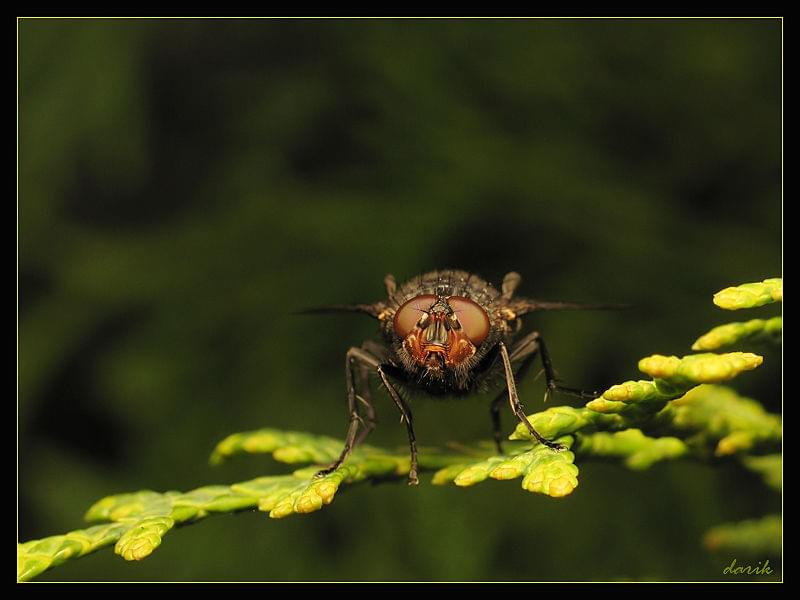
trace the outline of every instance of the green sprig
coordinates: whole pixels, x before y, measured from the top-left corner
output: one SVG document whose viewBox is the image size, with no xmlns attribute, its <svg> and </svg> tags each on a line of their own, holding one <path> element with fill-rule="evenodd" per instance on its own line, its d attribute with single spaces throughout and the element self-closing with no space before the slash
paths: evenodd
<svg viewBox="0 0 800 600">
<path fill-rule="evenodd" d="M 665 380 L 677 388 L 689 388 L 702 383 L 718 383 L 732 379 L 741 373 L 757 368 L 763 361 L 763 357 L 755 354 L 742 352 L 734 352 L 720 355 L 707 353 L 686 356 L 682 357 L 655 355 L 639 360 L 639 370 L 657 379 Z"/>
<path fill-rule="evenodd" d="M 623 419 L 616 415 L 608 415 L 585 408 L 575 408 L 567 406 L 557 406 L 527 417 L 532 426 L 542 435 L 548 438 L 554 438 L 581 430 L 614 429 L 622 428 L 624 424 Z M 532 440 L 533 437 L 528 428 L 522 423 L 518 423 L 513 433 L 508 438 L 512 440 Z"/>
<path fill-rule="evenodd" d="M 758 343 L 767 342 L 778 344 L 782 343 L 782 317 L 778 316 L 770 319 L 755 319 L 745 322 L 739 322 L 722 325 L 714 328 L 702 336 L 693 344 L 692 349 L 696 351 L 711 351 L 741 343 Z"/>
<path fill-rule="evenodd" d="M 143 560 L 159 547 L 164 536 L 176 526 L 199 520 L 218 513 L 226 513 L 256 508 L 274 518 L 313 512 L 332 502 L 341 485 L 355 483 L 369 479 L 400 478 L 408 474 L 411 462 L 405 450 L 396 453 L 365 446 L 354 452 L 346 464 L 336 471 L 323 477 L 314 477 L 321 467 L 315 466 L 300 469 L 289 475 L 266 476 L 228 486 L 222 485 L 205 486 L 185 493 L 173 491 L 162 493 L 146 490 L 103 498 L 90 507 L 85 516 L 88 522 L 107 521 L 111 523 L 18 545 L 18 580 L 26 581 L 42 572 L 67 560 L 87 554 L 108 545 L 115 544 L 115 552 L 127 560 Z M 342 442 L 327 437 L 295 432 L 281 432 L 272 428 L 234 434 L 221 442 L 211 456 L 216 465 L 226 458 L 243 453 L 269 453 L 282 462 L 313 462 L 317 459 L 329 459 L 334 445 L 338 456 Z M 433 470 L 467 459 L 469 455 L 432 452 L 424 454 L 419 463 L 422 469 Z"/>
<path fill-rule="evenodd" d="M 742 456 L 742 462 L 746 468 L 761 475 L 766 484 L 777 491 L 782 491 L 782 479 L 783 471 L 781 454 L 772 454 L 774 455 L 754 456 Z"/>
<path fill-rule="evenodd" d="M 580 436 L 576 451 L 580 456 L 607 457 L 622 458 L 627 467 L 634 470 L 642 470 L 648 468 L 658 461 L 677 459 L 689 453 L 689 449 L 685 442 L 675 437 L 666 437 L 654 438 L 646 436 L 641 430 L 633 428 L 618 432 L 600 432 Z"/>
<path fill-rule="evenodd" d="M 46 570 L 59 565 L 65 562 L 94 552 L 104 547 L 115 543 L 129 528 L 125 523 L 108 523 L 81 530 L 73 531 L 63 535 L 58 535 L 31 541 L 17 545 L 17 581 L 28 581 Z"/>
<path fill-rule="evenodd" d="M 770 303 L 782 301 L 782 278 L 770 278 L 757 283 L 748 283 L 733 287 L 726 288 L 716 293 L 713 299 L 714 303 L 721 308 L 728 310 L 734 310 L 758 307 Z"/>
<path fill-rule="evenodd" d="M 246 454 L 259 454 L 266 453 L 271 454 L 276 461 L 289 464 L 306 463 L 312 462 L 320 464 L 331 463 L 336 459 L 341 451 L 341 441 L 336 439 L 324 436 L 317 436 L 302 432 L 284 431 L 273 429 L 265 428 L 254 431 L 235 433 L 227 437 L 218 443 L 211 455 L 210 460 L 211 465 L 218 465 L 235 455 Z"/>
<path fill-rule="evenodd" d="M 700 441 L 713 448 L 717 456 L 731 455 L 747 451 L 759 446 L 771 448 L 779 445 L 782 437 L 782 421 L 779 415 L 768 413 L 758 401 L 741 396 L 731 388 L 720 386 L 703 385 L 695 388 L 679 399 L 673 402 L 657 416 L 662 425 L 685 437 L 693 436 L 695 442 Z"/>
<path fill-rule="evenodd" d="M 461 487 L 471 486 L 490 478 L 497 480 L 508 480 L 522 477 L 522 488 L 528 491 L 556 498 L 564 497 L 572 492 L 578 485 L 578 468 L 574 464 L 574 454 L 568 450 L 557 452 L 538 444 L 510 456 L 492 456 L 480 461 L 452 465 L 436 472 L 431 483 L 438 485 L 452 482 Z M 558 442 L 567 448 L 572 445 L 573 439 L 568 436 L 558 438 Z"/>
<path fill-rule="evenodd" d="M 757 519 L 749 519 L 741 522 L 724 524 L 713 528 L 706 533 L 703 540 L 706 547 L 712 551 L 736 554 L 762 559 L 766 556 L 780 556 L 782 548 L 782 515 L 768 515 Z"/>
</svg>

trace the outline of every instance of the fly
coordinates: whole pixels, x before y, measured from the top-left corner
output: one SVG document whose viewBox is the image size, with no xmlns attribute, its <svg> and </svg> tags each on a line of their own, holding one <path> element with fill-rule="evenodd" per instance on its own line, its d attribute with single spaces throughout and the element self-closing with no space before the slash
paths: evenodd
<svg viewBox="0 0 800 600">
<path fill-rule="evenodd" d="M 411 409 L 400 392 L 401 388 L 420 389 L 432 395 L 462 396 L 503 386 L 489 407 L 497 450 L 502 453 L 500 406 L 506 398 L 515 417 L 526 426 L 534 438 L 557 452 L 564 447 L 540 435 L 527 419 L 517 393 L 515 380 L 524 376 L 537 356 L 541 356 L 546 382 L 545 401 L 551 392 L 560 392 L 586 399 L 596 398 L 599 394 L 562 386 L 557 382 L 544 339 L 535 330 L 518 338 L 522 328 L 522 316 L 534 311 L 568 309 L 615 308 L 611 306 L 542 301 L 513 296 L 522 278 L 516 271 L 505 274 L 499 291 L 477 275 L 459 270 L 440 270 L 419 275 L 399 286 L 392 274 L 383 278 L 388 299 L 370 304 L 337 305 L 303 311 L 307 313 L 354 312 L 367 314 L 379 322 L 384 342 L 365 341 L 360 347 L 352 347 L 346 352 L 345 374 L 349 421 L 343 450 L 337 460 L 316 475 L 321 476 L 335 471 L 375 427 L 376 417 L 369 386 L 369 374 L 376 375 L 395 404 L 406 427 L 411 457 L 408 485 L 418 485 L 417 448 Z"/>
</svg>

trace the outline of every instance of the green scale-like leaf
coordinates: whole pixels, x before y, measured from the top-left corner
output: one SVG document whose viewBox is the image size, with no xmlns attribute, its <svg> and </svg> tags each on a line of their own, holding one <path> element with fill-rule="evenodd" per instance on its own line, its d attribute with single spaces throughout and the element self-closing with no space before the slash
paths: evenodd
<svg viewBox="0 0 800 600">
<path fill-rule="evenodd" d="M 556 451 L 538 444 L 511 456 L 494 456 L 474 462 L 452 465 L 437 472 L 433 478 L 433 483 L 439 485 L 452 482 L 459 486 L 470 486 L 491 478 L 498 480 L 505 480 L 523 477 L 522 486 L 525 490 L 558 498 L 570 494 L 578 485 L 578 469 L 574 463 L 574 455 L 570 450 Z M 565 436 L 556 440 L 568 448 L 572 443 L 572 437 Z"/>
<path fill-rule="evenodd" d="M 709 353 L 685 356 L 681 358 L 674 356 L 653 355 L 639 361 L 639 370 L 655 378 L 651 381 L 630 381 L 610 387 L 600 398 L 588 402 L 586 406 L 593 411 L 609 414 L 618 413 L 634 425 L 643 419 L 651 417 L 666 406 L 669 401 L 679 398 L 697 385 L 730 380 L 743 372 L 754 369 L 763 362 L 763 357 L 750 353 L 734 352 L 721 355 Z"/>
<path fill-rule="evenodd" d="M 754 456 L 746 456 L 742 457 L 743 464 L 750 470 L 759 473 L 762 477 L 767 485 L 777 491 L 782 491 L 782 481 L 783 477 L 782 458 L 782 454 L 772 454 L 774 455 Z"/>
<path fill-rule="evenodd" d="M 702 350 L 711 351 L 741 343 L 758 343 L 767 342 L 778 344 L 782 343 L 782 317 L 775 317 L 767 320 L 761 319 L 755 319 L 745 322 L 730 323 L 716 327 L 702 336 L 693 344 L 692 349 L 697 351 Z"/>
<path fill-rule="evenodd" d="M 710 550 L 729 553 L 733 556 L 741 556 L 754 557 L 762 560 L 767 556 L 780 556 L 782 548 L 782 515 L 768 515 L 758 519 L 750 519 L 740 522 L 721 525 L 709 530 L 704 537 L 704 543 Z"/>
<path fill-rule="evenodd" d="M 580 455 L 588 455 L 598 457 L 608 457 L 623 458 L 627 467 L 636 470 L 640 470 L 648 468 L 658 461 L 680 458 L 688 453 L 689 449 L 683 441 L 675 437 L 652 438 L 645 435 L 638 429 L 628 429 L 620 432 L 599 432 L 579 437 L 579 443 L 575 451 Z"/>
<path fill-rule="evenodd" d="M 161 543 L 163 538 L 174 526 L 204 518 L 215 513 L 226 513 L 256 508 L 274 518 L 313 512 L 332 502 L 340 486 L 369 479 L 400 478 L 408 474 L 411 460 L 405 450 L 395 453 L 364 445 L 356 450 L 340 469 L 323 477 L 315 478 L 319 465 L 300 469 L 289 475 L 266 476 L 228 486 L 220 485 L 205 486 L 185 493 L 174 491 L 160 493 L 148 490 L 106 497 L 96 502 L 84 516 L 88 522 L 107 521 L 111 523 L 18 545 L 18 579 L 24 581 L 66 560 L 87 554 L 105 546 L 116 543 L 115 552 L 127 560 L 140 560 L 150 555 Z M 211 460 L 215 465 L 234 455 L 245 453 L 271 453 L 277 460 L 289 463 L 331 461 L 341 452 L 342 442 L 331 438 L 296 432 L 282 432 L 271 428 L 233 434 L 221 442 L 213 452 Z M 465 455 L 432 451 L 421 457 L 420 468 L 432 470 L 466 459 Z"/>
<path fill-rule="evenodd" d="M 766 412 L 762 405 L 754 400 L 742 397 L 730 388 L 722 386 L 703 385 L 695 388 L 676 401 L 670 403 L 657 417 L 660 422 L 682 436 L 695 435 L 695 438 L 714 448 L 714 453 L 719 456 L 729 455 L 747 451 L 756 446 L 773 447 L 779 445 L 782 435 L 782 417 Z"/>
<path fill-rule="evenodd" d="M 218 464 L 231 457 L 238 454 L 250 454 L 271 453 L 276 461 L 291 464 L 312 462 L 319 464 L 331 463 L 338 457 L 341 450 L 341 441 L 336 439 L 323 436 L 316 436 L 301 432 L 287 432 L 266 428 L 254 431 L 232 434 L 220 442 L 213 451 L 210 460 L 211 464 Z"/>
<path fill-rule="evenodd" d="M 34 540 L 18 545 L 17 558 L 17 580 L 22 581 L 27 581 L 46 570 L 56 566 L 68 560 L 80 557 L 115 543 L 129 528 L 127 524 L 117 523 L 108 523 L 81 530 L 74 531 L 63 535 L 52 536 L 39 540 Z"/>
<path fill-rule="evenodd" d="M 770 278 L 757 283 L 748 283 L 733 287 L 727 287 L 714 295 L 714 303 L 721 308 L 728 310 L 735 310 L 756 307 L 775 302 L 782 302 L 782 278 Z"/>
</svg>

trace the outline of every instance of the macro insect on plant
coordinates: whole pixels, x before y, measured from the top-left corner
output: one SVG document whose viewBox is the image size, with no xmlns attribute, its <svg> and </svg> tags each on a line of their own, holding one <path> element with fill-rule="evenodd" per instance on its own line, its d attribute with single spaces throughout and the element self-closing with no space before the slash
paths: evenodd
<svg viewBox="0 0 800 600">
<path fill-rule="evenodd" d="M 375 414 L 369 386 L 369 373 L 376 374 L 397 407 L 406 426 L 411 456 L 408 484 L 417 484 L 417 450 L 411 410 L 400 389 L 421 390 L 435 396 L 460 396 L 504 387 L 491 404 L 491 415 L 496 445 L 501 453 L 500 405 L 507 399 L 514 414 L 539 442 L 557 451 L 564 448 L 539 434 L 525 416 L 516 388 L 515 379 L 524 376 L 537 355 L 541 356 L 546 382 L 545 401 L 550 392 L 561 392 L 587 399 L 595 398 L 599 394 L 562 386 L 558 383 L 543 337 L 535 330 L 514 341 L 522 330 L 522 316 L 533 311 L 565 309 L 612 308 L 607 306 L 559 302 L 549 302 L 513 296 L 522 278 L 516 271 L 505 274 L 500 291 L 476 275 L 460 270 L 440 270 L 419 275 L 398 286 L 391 273 L 384 278 L 387 300 L 370 304 L 335 305 L 302 311 L 306 313 L 357 312 L 372 316 L 381 324 L 384 344 L 366 340 L 360 347 L 351 347 L 346 354 L 345 374 L 349 421 L 344 447 L 338 459 L 317 475 L 323 476 L 336 470 L 375 427 Z"/>
</svg>

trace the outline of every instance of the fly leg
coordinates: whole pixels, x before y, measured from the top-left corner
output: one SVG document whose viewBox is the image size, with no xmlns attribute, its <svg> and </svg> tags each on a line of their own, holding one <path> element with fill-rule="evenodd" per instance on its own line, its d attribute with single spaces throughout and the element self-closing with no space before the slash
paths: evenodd
<svg viewBox="0 0 800 600">
<path fill-rule="evenodd" d="M 362 362 L 358 363 L 358 380 L 360 393 L 356 397 L 364 409 L 365 413 L 365 420 L 361 423 L 365 426 L 359 433 L 355 441 L 354 446 L 358 446 L 365 440 L 375 427 L 377 422 L 377 418 L 372 399 L 369 383 L 370 366 Z M 384 351 L 383 347 L 374 342 L 367 341 L 362 344 L 362 349 L 378 357 Z"/>
<path fill-rule="evenodd" d="M 514 375 L 511 362 L 507 348 L 503 342 L 499 342 L 498 346 L 504 367 L 507 385 L 508 397 L 511 408 L 513 412 L 519 421 L 525 424 L 531 434 L 541 443 L 554 450 L 559 451 L 565 449 L 562 445 L 548 440 L 537 432 L 526 416 L 518 396 L 514 379 Z"/>
<path fill-rule="evenodd" d="M 360 394 L 356 396 L 357 400 L 361 403 L 366 413 L 366 420 L 362 422 L 364 429 L 360 431 L 354 445 L 357 446 L 362 443 L 375 427 L 377 423 L 377 418 L 375 409 L 373 403 L 369 383 L 369 375 L 374 366 L 374 360 L 369 363 L 363 362 L 358 362 L 358 378 Z M 380 362 L 385 362 L 387 352 L 386 347 L 372 340 L 367 340 L 362 344 L 361 349 L 370 354 Z M 392 275 L 386 275 L 387 289 L 393 280 Z"/>
<path fill-rule="evenodd" d="M 538 336 L 538 332 L 533 332 L 518 341 L 511 349 L 509 357 L 511 363 L 514 365 L 521 362 L 516 372 L 516 378 L 521 379 L 526 374 L 537 355 L 539 348 L 537 341 Z M 496 396 L 491 404 L 490 411 L 493 427 L 494 439 L 498 453 L 502 455 L 502 446 L 501 415 L 500 411 L 502 403 L 508 396 L 508 391 L 503 391 Z"/>
<path fill-rule="evenodd" d="M 361 378 L 366 379 L 370 370 L 375 370 L 401 414 L 401 419 L 406 425 L 411 455 L 411 461 L 408 479 L 409 486 L 418 484 L 418 463 L 416 442 L 412 424 L 412 417 L 410 409 L 389 378 L 388 372 L 394 374 L 396 370 L 392 365 L 382 362 L 381 359 L 367 349 L 352 347 L 347 351 L 346 368 L 346 380 L 348 407 L 350 418 L 343 449 L 338 459 L 315 475 L 319 477 L 329 474 L 339 468 L 351 453 L 356 444 L 361 442 L 374 427 L 375 413 L 367 386 L 363 395 L 356 395 L 354 368 L 358 366 Z M 358 410 L 358 402 L 364 404 L 367 415 L 367 423 L 363 422 Z M 362 423 L 365 429 L 359 434 L 359 427 Z"/>
<path fill-rule="evenodd" d="M 369 435 L 375 428 L 377 422 L 375 410 L 372 401 L 368 377 L 370 372 L 364 367 L 360 367 L 358 372 L 359 388 L 361 393 L 357 394 L 356 398 L 365 411 L 365 419 L 362 420 L 363 429 L 360 430 L 354 442 L 354 447 L 359 446 Z"/>
<path fill-rule="evenodd" d="M 572 388 L 559 385 L 556 380 L 555 374 L 545 342 L 537 332 L 530 335 L 535 335 L 541 355 L 545 374 L 547 389 L 545 396 L 545 402 L 549 397 L 550 393 L 555 392 L 562 393 L 580 398 L 586 400 L 590 400 L 599 397 L 600 393 L 596 391 L 584 391 L 576 388 Z"/>
<path fill-rule="evenodd" d="M 380 365 L 380 361 L 368 351 L 356 347 L 352 347 L 347 351 L 345 369 L 346 389 L 349 417 L 349 422 L 346 434 L 344 447 L 339 457 L 327 467 L 319 471 L 315 476 L 320 477 L 329 474 L 339 468 L 349 455 L 354 447 L 364 439 L 375 426 L 375 412 L 371 402 L 367 379 L 369 367 L 376 368 Z M 360 381 L 367 384 L 362 390 L 362 395 L 356 394 L 354 370 L 358 365 Z M 358 401 L 363 404 L 367 413 L 367 424 L 363 420 L 358 409 Z M 364 429 L 359 436 L 359 425 L 364 425 Z"/>
<path fill-rule="evenodd" d="M 525 416 L 516 391 L 512 366 L 514 360 L 524 360 L 519 372 L 521 376 L 529 367 L 537 353 L 541 353 L 547 388 L 545 395 L 545 402 L 551 392 L 559 392 L 564 393 L 588 400 L 598 397 L 598 392 L 588 392 L 559 385 L 556 380 L 550 357 L 543 339 L 538 332 L 532 332 L 515 345 L 510 357 L 504 342 L 500 342 L 498 346 L 505 370 L 508 390 L 508 396 L 512 410 L 519 420 L 524 423 L 532 435 L 541 443 L 556 450 L 563 449 L 561 445 L 548 441 L 536 431 Z M 504 393 L 492 402 L 492 417 L 495 428 L 495 438 L 496 442 L 500 440 L 499 425 L 499 405 Z"/>
<path fill-rule="evenodd" d="M 404 422 L 406 426 L 408 439 L 410 450 L 410 468 L 408 476 L 408 485 L 418 485 L 418 455 L 415 436 L 413 428 L 411 411 L 406 402 L 396 389 L 387 375 L 387 371 L 394 372 L 395 368 L 390 365 L 382 364 L 377 367 L 378 374 L 401 414 L 401 422 Z"/>
</svg>

